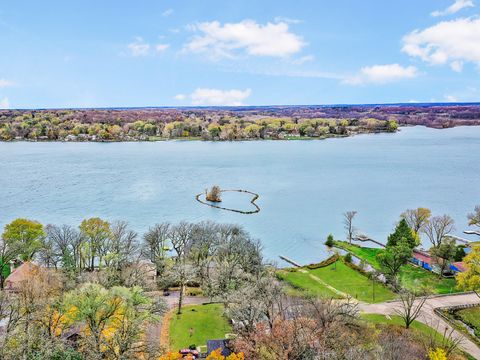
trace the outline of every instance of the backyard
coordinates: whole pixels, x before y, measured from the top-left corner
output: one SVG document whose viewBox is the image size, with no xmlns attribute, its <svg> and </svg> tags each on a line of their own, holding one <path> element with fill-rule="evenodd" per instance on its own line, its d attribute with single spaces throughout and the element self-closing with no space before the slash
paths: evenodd
<svg viewBox="0 0 480 360">
<path fill-rule="evenodd" d="M 170 341 L 170 348 L 174 350 L 178 350 L 182 348 L 187 348 L 191 345 L 199 346 L 206 345 L 207 340 L 224 339 L 226 334 L 231 332 L 232 328 L 228 321 L 224 315 L 224 309 L 222 304 L 206 304 L 204 305 L 193 305 L 184 307 L 180 315 L 175 314 L 172 318 L 170 324 L 170 331 L 169 335 Z"/>
<path fill-rule="evenodd" d="M 428 271 L 410 264 L 407 264 L 401 267 L 399 278 L 401 285 L 411 291 L 417 290 L 421 288 L 424 288 L 436 294 L 445 294 L 457 292 L 456 287 L 456 282 L 454 278 L 439 278 L 437 274 Z M 346 242 L 340 241 L 335 241 L 335 246 L 336 246 L 350 252 L 359 258 L 364 260 L 377 270 L 381 269 L 380 265 L 376 257 L 376 255 L 384 250 L 380 248 L 375 248 L 361 247 L 357 245 L 352 245 Z"/>
<path fill-rule="evenodd" d="M 305 268 L 294 270 L 279 272 L 279 277 L 296 288 L 302 289 L 308 293 L 320 296 L 333 297 L 342 297 L 321 283 L 323 282 L 341 292 L 349 295 L 360 301 L 371 303 L 382 302 L 396 298 L 395 294 L 389 289 L 379 282 L 372 282 L 368 277 L 346 265 L 342 260 L 327 266 L 312 270 Z"/>
</svg>

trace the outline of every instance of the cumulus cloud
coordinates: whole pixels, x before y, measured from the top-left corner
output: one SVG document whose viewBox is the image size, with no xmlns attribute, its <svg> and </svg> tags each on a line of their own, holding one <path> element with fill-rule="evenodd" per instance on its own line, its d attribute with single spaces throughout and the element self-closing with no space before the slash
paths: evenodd
<svg viewBox="0 0 480 360">
<path fill-rule="evenodd" d="M 134 42 L 131 43 L 127 45 L 128 49 L 130 50 L 130 54 L 135 57 L 147 56 L 149 54 L 150 50 L 150 44 L 146 43 L 141 37 L 136 37 Z"/>
<path fill-rule="evenodd" d="M 9 109 L 10 107 L 9 99 L 7 97 L 3 97 L 5 98 L 0 99 L 0 109 Z"/>
<path fill-rule="evenodd" d="M 251 89 L 239 90 L 238 89 L 224 90 L 208 88 L 197 88 L 193 93 L 189 95 L 181 94 L 176 95 L 175 98 L 177 100 L 183 100 L 190 99 L 192 105 L 200 105 L 223 106 L 240 106 L 244 105 L 243 101 L 248 98 L 251 94 Z"/>
<path fill-rule="evenodd" d="M 472 62 L 480 65 L 480 18 L 462 18 L 449 21 L 444 21 L 423 30 L 416 30 L 407 35 L 403 39 L 403 46 L 402 51 L 413 57 L 417 57 L 428 63 L 435 65 L 440 65 L 449 63 L 454 71 L 462 71 L 463 62 Z"/>
<path fill-rule="evenodd" d="M 301 51 L 305 44 L 302 38 L 289 30 L 289 26 L 286 22 L 270 23 L 263 25 L 251 20 L 245 20 L 237 23 L 228 23 L 222 24 L 218 21 L 198 23 L 189 27 L 189 29 L 198 33 L 193 39 L 184 46 L 184 51 L 195 53 L 207 53 L 216 58 L 223 58 L 221 57 L 233 58 L 240 51 L 252 56 L 287 57 Z"/>
<path fill-rule="evenodd" d="M 432 16 L 436 17 L 440 16 L 444 16 L 454 14 L 461 10 L 465 8 L 472 7 L 474 7 L 474 4 L 472 0 L 456 0 L 452 5 L 443 10 L 438 10 L 431 13 Z"/>
<path fill-rule="evenodd" d="M 0 88 L 4 88 L 9 87 L 13 85 L 13 82 L 6 79 L 2 79 L 4 78 L 0 79 Z"/>
<path fill-rule="evenodd" d="M 362 68 L 358 74 L 354 76 L 346 78 L 343 82 L 350 85 L 359 85 L 371 83 L 372 84 L 384 84 L 407 79 L 415 78 L 418 74 L 417 68 L 413 66 L 404 67 L 398 64 L 387 64 L 385 65 L 375 65 Z"/>
</svg>

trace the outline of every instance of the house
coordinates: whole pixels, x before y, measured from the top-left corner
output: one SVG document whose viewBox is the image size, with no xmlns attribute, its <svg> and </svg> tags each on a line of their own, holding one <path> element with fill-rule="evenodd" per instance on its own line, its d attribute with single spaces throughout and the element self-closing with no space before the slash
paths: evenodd
<svg viewBox="0 0 480 360">
<path fill-rule="evenodd" d="M 427 270 L 432 271 L 433 271 L 434 262 L 432 258 L 427 252 L 419 250 L 414 249 L 412 255 L 413 256 L 411 260 L 411 262 Z"/>
<path fill-rule="evenodd" d="M 18 291 L 22 283 L 39 273 L 40 267 L 37 265 L 29 261 L 22 264 L 11 272 L 11 274 L 6 278 L 5 282 L 4 289 L 8 291 Z"/>
<path fill-rule="evenodd" d="M 211 354 L 212 352 L 217 350 L 220 349 L 223 356 L 229 356 L 232 352 L 230 349 L 230 340 L 226 339 L 222 339 L 218 340 L 208 340 L 207 343 L 207 354 Z"/>
<path fill-rule="evenodd" d="M 454 273 L 464 272 L 466 270 L 465 265 L 463 262 L 452 262 L 454 263 L 450 264 L 450 270 Z"/>
</svg>

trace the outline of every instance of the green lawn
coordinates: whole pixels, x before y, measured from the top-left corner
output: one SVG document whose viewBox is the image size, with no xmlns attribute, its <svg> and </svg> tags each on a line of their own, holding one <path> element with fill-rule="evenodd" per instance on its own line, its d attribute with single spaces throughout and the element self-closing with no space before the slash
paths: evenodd
<svg viewBox="0 0 480 360">
<path fill-rule="evenodd" d="M 220 339 L 225 338 L 225 334 L 230 333 L 232 330 L 229 323 L 222 313 L 224 309 L 222 304 L 208 304 L 206 305 L 199 305 L 185 306 L 182 311 L 181 315 L 174 314 L 171 319 L 169 336 L 171 349 L 175 350 L 188 347 L 191 345 L 206 345 L 207 340 Z M 191 335 L 189 329 L 194 329 Z"/>
<path fill-rule="evenodd" d="M 361 314 L 361 318 L 370 323 L 377 324 L 389 324 L 398 325 L 404 327 L 404 323 L 400 316 L 394 315 L 389 316 L 390 319 L 384 315 L 376 314 Z M 433 333 L 433 335 L 437 341 L 442 342 L 444 336 L 432 328 L 418 321 L 414 321 L 409 328 L 418 333 L 421 337 L 425 338 L 429 338 Z"/>
<path fill-rule="evenodd" d="M 308 274 L 297 271 L 280 271 L 276 273 L 280 279 L 286 282 L 290 285 L 296 290 L 300 290 L 305 293 L 323 297 L 332 298 L 339 298 L 339 295 L 329 289 L 314 279 L 311 278 Z M 299 293 L 294 291 L 289 293 L 293 295 L 297 295 Z"/>
<path fill-rule="evenodd" d="M 379 282 L 375 282 L 375 286 L 373 289 L 372 281 L 367 277 L 359 272 L 347 266 L 341 261 L 337 261 L 336 263 L 325 267 L 313 270 L 308 270 L 306 274 L 299 271 L 280 271 L 278 274 L 279 278 L 285 281 L 297 289 L 301 289 L 308 293 L 319 296 L 328 297 L 339 298 L 339 295 L 323 285 L 308 274 L 312 274 L 334 288 L 355 298 L 361 301 L 372 303 L 373 302 L 381 302 L 394 299 L 395 295 L 392 291 Z M 373 291 L 375 291 L 375 298 L 373 298 Z"/>
<path fill-rule="evenodd" d="M 374 287 L 372 282 L 368 277 L 344 264 L 342 261 L 337 261 L 336 263 L 325 267 L 313 270 L 309 270 L 310 272 L 338 290 L 351 295 L 360 301 L 362 301 L 371 303 L 382 302 L 393 299 L 396 297 L 392 291 L 379 282 L 375 282 Z M 375 299 L 373 296 L 373 290 L 375 294 Z"/>
<path fill-rule="evenodd" d="M 476 336 L 480 338 L 480 306 L 476 307 L 475 307 L 456 311 L 455 314 L 466 324 L 474 329 L 475 333 Z"/>
<path fill-rule="evenodd" d="M 423 287 L 430 289 L 436 294 L 441 294 L 457 292 L 455 288 L 456 282 L 454 278 L 439 278 L 437 274 L 428 271 L 410 264 L 402 266 L 399 277 L 401 285 L 409 290 L 417 290 Z M 348 251 L 371 264 L 375 269 L 380 270 L 380 266 L 376 258 L 377 254 L 383 251 L 383 249 L 375 248 L 362 247 L 355 245 L 351 245 L 346 242 L 336 240 L 335 245 Z"/>
</svg>

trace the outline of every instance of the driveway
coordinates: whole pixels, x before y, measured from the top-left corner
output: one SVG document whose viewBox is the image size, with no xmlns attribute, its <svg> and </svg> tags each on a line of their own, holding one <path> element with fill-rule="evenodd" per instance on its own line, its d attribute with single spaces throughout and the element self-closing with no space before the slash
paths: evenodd
<svg viewBox="0 0 480 360">
<path fill-rule="evenodd" d="M 451 326 L 434 312 L 434 309 L 441 307 L 447 307 L 460 305 L 475 304 L 480 305 L 480 300 L 478 296 L 473 293 L 469 294 L 456 294 L 442 296 L 438 296 L 427 299 L 417 320 L 435 329 L 441 333 L 446 329 L 448 333 L 452 330 Z M 402 306 L 400 301 L 393 301 L 391 302 L 387 302 L 375 304 L 359 304 L 359 311 L 366 313 L 371 313 L 387 315 L 395 315 L 395 310 Z M 461 333 L 454 329 L 451 336 L 455 339 L 461 339 L 460 347 L 477 359 L 480 359 L 480 348 Z"/>
</svg>

